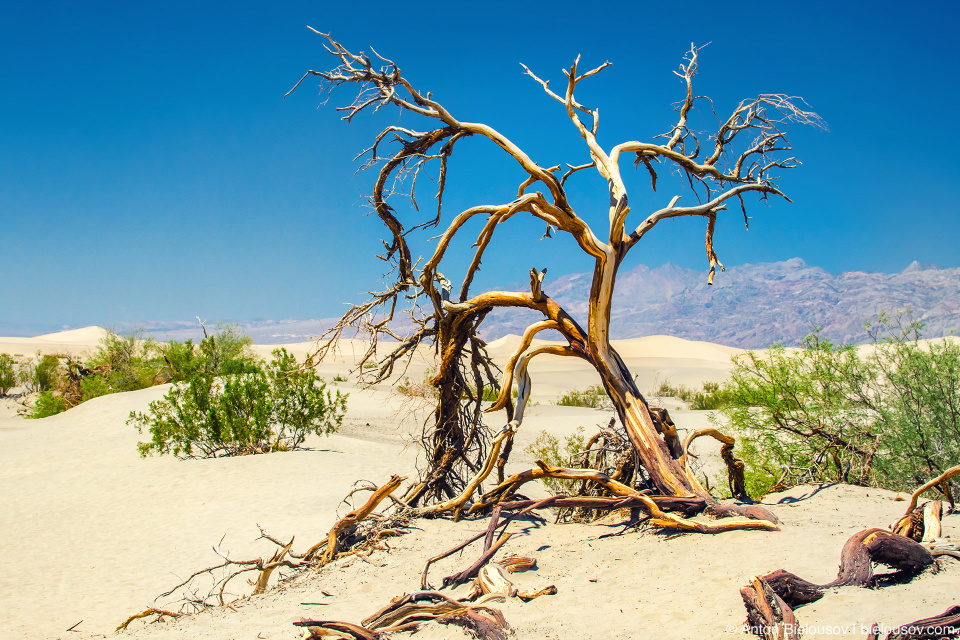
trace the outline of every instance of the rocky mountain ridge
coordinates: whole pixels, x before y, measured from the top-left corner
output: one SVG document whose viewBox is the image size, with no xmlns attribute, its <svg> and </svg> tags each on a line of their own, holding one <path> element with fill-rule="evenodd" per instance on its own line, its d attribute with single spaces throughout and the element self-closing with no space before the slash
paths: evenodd
<svg viewBox="0 0 960 640">
<path fill-rule="evenodd" d="M 838 343 L 863 343 L 870 340 L 863 324 L 876 318 L 878 312 L 911 308 L 913 318 L 924 323 L 923 337 L 934 338 L 960 331 L 960 268 L 944 269 L 915 262 L 899 273 L 890 274 L 856 271 L 832 274 L 796 258 L 782 262 L 749 264 L 732 267 L 716 275 L 714 285 L 707 285 L 706 273 L 669 264 L 653 268 L 641 265 L 620 273 L 614 294 L 611 334 L 614 339 L 663 334 L 694 340 L 703 340 L 741 348 L 763 348 L 777 342 L 795 346 L 818 325 L 823 335 Z M 544 283 L 544 290 L 580 321 L 585 320 L 591 274 L 570 274 Z M 522 331 L 537 314 L 507 309 L 493 311 L 484 322 L 484 335 L 491 339 Z"/>
</svg>

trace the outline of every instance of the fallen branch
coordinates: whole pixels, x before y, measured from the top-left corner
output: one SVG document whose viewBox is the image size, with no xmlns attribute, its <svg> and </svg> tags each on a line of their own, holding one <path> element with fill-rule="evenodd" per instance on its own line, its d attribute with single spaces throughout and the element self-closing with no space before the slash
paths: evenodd
<svg viewBox="0 0 960 640">
<path fill-rule="evenodd" d="M 538 468 L 516 474 L 482 496 L 478 502 L 471 507 L 470 512 L 501 502 L 515 493 L 518 488 L 527 482 L 544 477 L 572 480 L 586 480 L 598 483 L 613 495 L 637 500 L 640 508 L 650 516 L 650 522 L 653 526 L 684 531 L 713 534 L 734 530 L 779 530 L 776 524 L 768 520 L 753 520 L 746 522 L 730 522 L 713 525 L 674 516 L 663 511 L 653 498 L 614 480 L 605 474 L 591 469 L 570 469 L 550 466 L 541 461 L 537 461 Z"/>
<path fill-rule="evenodd" d="M 150 608 L 138 614 L 132 615 L 116 628 L 115 633 L 126 629 L 130 623 L 135 620 L 153 615 L 158 616 L 154 622 L 159 622 L 163 617 L 178 618 L 185 614 L 154 608 Z"/>
<path fill-rule="evenodd" d="M 937 485 L 948 486 L 944 484 L 952 478 L 960 473 L 960 464 L 949 469 L 939 476 L 931 480 L 917 489 L 913 493 L 905 514 L 910 514 L 916 508 L 920 496 L 927 490 Z M 945 495 L 950 495 L 948 490 L 944 490 Z"/>
<path fill-rule="evenodd" d="M 329 532 L 326 539 L 310 548 L 304 556 L 308 560 L 313 560 L 322 548 L 324 554 L 317 559 L 317 568 L 321 567 L 335 559 L 338 551 L 339 536 L 356 525 L 371 514 L 375 508 L 395 490 L 407 478 L 394 475 L 390 480 L 374 492 L 364 505 L 352 511 L 336 522 Z"/>
<path fill-rule="evenodd" d="M 747 611 L 747 621 L 751 632 L 764 640 L 799 640 L 799 632 L 797 620 L 792 609 L 771 587 L 762 577 L 755 577 L 751 584 L 740 589 L 741 596 Z"/>
</svg>

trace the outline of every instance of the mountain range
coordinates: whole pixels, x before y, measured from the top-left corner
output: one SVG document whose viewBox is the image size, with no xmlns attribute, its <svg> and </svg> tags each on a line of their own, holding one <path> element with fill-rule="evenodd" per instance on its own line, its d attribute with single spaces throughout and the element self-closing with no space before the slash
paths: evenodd
<svg viewBox="0 0 960 640">
<path fill-rule="evenodd" d="M 875 320 L 880 311 L 892 313 L 909 308 L 913 319 L 924 323 L 923 336 L 931 338 L 948 335 L 960 329 L 960 268 L 944 269 L 915 262 L 899 273 L 890 274 L 856 271 L 833 274 L 796 258 L 782 262 L 746 264 L 716 274 L 713 286 L 707 284 L 706 273 L 669 264 L 653 268 L 642 265 L 620 273 L 614 295 L 611 328 L 612 338 L 628 338 L 662 334 L 744 348 L 763 348 L 779 342 L 788 346 L 797 345 L 816 327 L 835 343 L 862 343 L 870 341 L 864 324 Z M 544 282 L 544 290 L 580 322 L 585 320 L 591 274 L 572 274 Z M 493 311 L 484 322 L 485 336 L 491 339 L 522 330 L 536 314 L 518 314 L 513 309 Z"/>
<path fill-rule="evenodd" d="M 833 274 L 796 258 L 784 262 L 744 264 L 716 274 L 713 286 L 707 284 L 706 273 L 669 264 L 653 268 L 642 265 L 620 272 L 613 302 L 611 336 L 616 339 L 660 335 L 707 341 L 740 348 L 764 348 L 778 342 L 795 347 L 816 327 L 833 342 L 860 344 L 870 341 L 863 324 L 875 319 L 878 313 L 911 308 L 913 319 L 924 322 L 923 337 L 934 338 L 960 331 L 960 268 L 943 269 L 915 262 L 897 274 L 856 271 Z M 336 323 L 336 319 L 249 320 L 237 323 L 258 345 L 309 341 Z M 544 290 L 581 323 L 585 323 L 591 274 L 579 273 L 544 280 Z M 483 336 L 490 341 L 508 334 L 521 334 L 527 325 L 540 318 L 538 313 L 517 308 L 492 311 L 482 325 Z M 135 324 L 148 335 L 161 339 L 202 338 L 197 321 L 145 322 Z M 528 290 L 529 283 L 507 285 L 506 290 Z M 115 330 L 129 330 L 134 325 L 120 324 Z"/>
</svg>

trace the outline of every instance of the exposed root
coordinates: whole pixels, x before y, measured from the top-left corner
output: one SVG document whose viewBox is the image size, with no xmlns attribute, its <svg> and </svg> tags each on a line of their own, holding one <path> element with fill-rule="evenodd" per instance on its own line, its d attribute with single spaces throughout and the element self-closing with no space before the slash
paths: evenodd
<svg viewBox="0 0 960 640">
<path fill-rule="evenodd" d="M 708 524 L 694 521 L 669 514 L 662 510 L 653 498 L 614 480 L 599 471 L 584 469 L 570 469 L 550 466 L 541 461 L 537 461 L 538 468 L 516 474 L 482 496 L 470 511 L 498 503 L 513 495 L 520 486 L 532 480 L 546 477 L 562 479 L 591 481 L 600 484 L 611 494 L 624 498 L 631 498 L 637 501 L 640 507 L 650 518 L 650 524 L 661 528 L 712 534 L 735 530 L 779 530 L 776 524 L 768 520 L 755 520 L 744 522 L 728 522 L 716 524 Z"/>
<path fill-rule="evenodd" d="M 949 469 L 942 474 L 916 489 L 912 495 L 908 506 L 905 512 L 908 515 L 916 509 L 919 498 L 926 491 L 936 486 L 942 486 L 945 496 L 952 498 L 949 488 L 949 480 L 960 473 L 960 464 Z"/>
<path fill-rule="evenodd" d="M 158 599 L 182 591 L 178 612 L 152 608 L 128 618 L 120 628 L 124 629 L 135 620 L 153 615 L 159 620 L 165 616 L 176 617 L 198 612 L 211 607 L 227 606 L 241 596 L 228 597 L 227 588 L 232 581 L 243 574 L 256 571 L 258 576 L 247 583 L 253 587 L 251 595 L 263 594 L 268 590 L 270 579 L 278 568 L 292 569 L 293 575 L 307 568 L 318 568 L 337 558 L 378 548 L 382 539 L 403 533 L 399 530 L 409 522 L 408 510 L 401 506 L 388 516 L 375 512 L 376 507 L 397 489 L 404 479 L 395 475 L 379 489 L 372 485 L 373 494 L 365 503 L 336 522 L 325 539 L 300 555 L 292 551 L 294 538 L 285 543 L 261 530 L 261 537 L 275 544 L 278 548 L 269 559 L 236 560 L 220 549 L 219 543 L 213 550 L 223 559 L 221 563 L 196 571 L 170 590 L 161 594 Z M 198 580 L 208 575 L 206 591 Z M 293 577 L 288 574 L 283 580 Z"/>
<path fill-rule="evenodd" d="M 755 577 L 750 585 L 740 588 L 740 593 L 747 611 L 747 619 L 751 632 L 764 640 L 798 640 L 800 636 L 797 621 L 792 609 L 771 587 L 762 577 Z"/>
<path fill-rule="evenodd" d="M 886 636 L 886 640 L 912 640 L 950 638 L 960 638 L 960 606 L 952 606 L 942 614 L 908 623 L 893 630 Z M 875 624 L 868 635 L 866 640 L 878 640 L 880 631 L 879 626 Z"/>
<path fill-rule="evenodd" d="M 153 622 L 160 622 L 164 617 L 175 618 L 181 617 L 184 614 L 156 608 L 150 608 L 142 612 L 131 616 L 116 628 L 115 632 L 119 632 L 126 629 L 130 623 L 135 620 L 151 616 L 156 616 L 156 618 Z"/>
</svg>

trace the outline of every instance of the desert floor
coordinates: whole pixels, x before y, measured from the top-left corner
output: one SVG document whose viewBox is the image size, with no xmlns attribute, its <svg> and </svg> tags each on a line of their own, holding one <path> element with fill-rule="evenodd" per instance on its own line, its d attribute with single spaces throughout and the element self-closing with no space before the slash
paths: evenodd
<svg viewBox="0 0 960 640">
<path fill-rule="evenodd" d="M 347 418 L 339 434 L 311 440 L 303 451 L 210 460 L 140 459 L 135 444 L 144 437 L 126 423 L 129 414 L 164 396 L 166 386 L 102 397 L 42 421 L 19 418 L 15 400 L 0 400 L 0 638 L 112 638 L 115 627 L 133 613 L 175 601 L 157 597 L 192 572 L 220 562 L 213 545 L 244 560 L 271 553 L 274 546 L 261 539 L 258 525 L 278 539 L 296 538 L 294 548 L 301 550 L 324 538 L 336 518 L 351 509 L 341 501 L 361 479 L 380 484 L 394 474 L 415 475 L 417 450 L 412 441 L 426 414 L 426 404 L 400 396 L 389 387 L 365 389 L 349 373 L 364 345 L 346 341 L 336 359 L 320 367 L 327 381 L 337 374 L 349 379 L 334 386 L 350 394 Z M 554 584 L 559 592 L 525 604 L 513 598 L 499 606 L 519 638 L 739 638 L 745 615 L 738 589 L 756 575 L 783 568 L 818 583 L 835 577 L 842 543 L 861 528 L 889 526 L 906 508 L 892 492 L 841 485 L 797 488 L 764 500 L 782 521 L 782 531 L 670 536 L 626 530 L 616 518 L 589 525 L 560 524 L 532 519 L 511 526 L 515 534 L 502 553 L 536 556 L 539 569 L 514 576 L 522 590 Z M 135 623 L 119 637 L 171 639 L 276 639 L 301 637 L 293 622 L 305 617 L 358 622 L 399 595 L 417 589 L 424 560 L 486 527 L 483 519 L 471 521 L 424 520 L 365 561 L 351 556 L 232 606 L 162 624 Z M 872 622 L 893 626 L 943 612 L 960 594 L 960 564 L 947 558 L 938 574 L 925 574 L 908 583 L 879 590 L 844 588 L 796 611 L 806 638 L 831 637 L 863 638 Z M 562 391 L 596 384 L 596 375 L 572 359 L 544 358 L 533 362 L 534 400 L 520 430 L 509 470 L 529 468 L 534 460 L 522 450 L 544 429 L 560 437 L 606 422 L 613 413 L 552 405 Z M 662 379 L 689 386 L 726 377 L 736 349 L 660 336 L 614 343 L 646 392 Z M 37 351 L 82 353 L 97 346 L 103 330 L 91 328 L 34 338 L 0 338 L 0 352 L 29 355 Z M 434 583 L 476 559 L 476 546 L 431 568 Z M 707 426 L 708 413 L 684 410 L 664 400 L 681 430 Z M 459 629 L 434 624 L 423 627 L 417 638 L 466 638 Z M 495 358 L 504 363 L 517 339 L 509 336 L 490 345 Z M 425 354 L 406 373 L 413 381 L 422 379 L 431 359 Z M 960 514 L 944 518 L 944 535 L 959 538 Z M 704 442 L 700 455 L 708 464 L 716 449 Z M 302 356 L 311 344 L 287 345 Z M 256 348 L 265 356 L 274 346 Z"/>
</svg>

